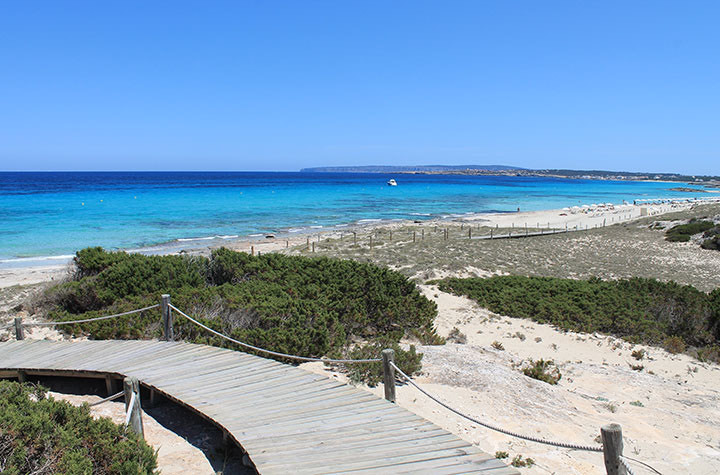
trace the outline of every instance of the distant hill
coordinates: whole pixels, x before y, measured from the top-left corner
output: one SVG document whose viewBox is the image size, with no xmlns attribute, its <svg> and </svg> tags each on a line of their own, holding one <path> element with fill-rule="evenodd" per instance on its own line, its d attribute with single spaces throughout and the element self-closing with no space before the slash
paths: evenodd
<svg viewBox="0 0 720 475">
<path fill-rule="evenodd" d="M 299 171 L 304 172 L 348 173 L 396 173 L 419 172 L 452 172 L 472 170 L 499 171 L 524 170 L 524 169 L 516 167 L 501 165 L 458 165 L 454 166 L 442 165 L 426 165 L 424 166 L 345 166 L 304 168 Z"/>
</svg>

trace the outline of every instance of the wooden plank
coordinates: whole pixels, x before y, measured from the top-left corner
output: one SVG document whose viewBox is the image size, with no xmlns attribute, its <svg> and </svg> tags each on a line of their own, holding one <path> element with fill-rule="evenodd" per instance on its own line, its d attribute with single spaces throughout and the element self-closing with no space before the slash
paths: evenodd
<svg viewBox="0 0 720 475">
<path fill-rule="evenodd" d="M 413 461 L 431 460 L 441 458 L 468 455 L 468 443 L 457 438 L 453 441 L 438 444 L 433 451 L 426 446 L 422 446 L 402 448 L 397 448 L 391 453 L 387 453 L 377 458 L 363 452 L 345 452 L 337 454 L 335 458 L 321 457 L 316 457 L 311 460 L 299 460 L 291 458 L 283 460 L 279 457 L 273 462 L 262 464 L 263 473 L 272 470 L 282 469 L 291 471 L 311 468 L 318 469 L 335 467 L 335 470 L 342 470 L 366 468 L 387 467 Z"/>
<path fill-rule="evenodd" d="M 401 437 L 401 436 L 440 430 L 446 432 L 435 425 L 426 421 L 414 425 L 403 420 L 399 422 L 384 423 L 369 425 L 361 425 L 355 428 L 345 428 L 341 429 L 342 438 L 337 438 L 337 431 L 333 428 L 324 432 L 317 431 L 294 435 L 284 436 L 278 436 L 270 438 L 262 439 L 263 452 L 270 449 L 281 449 L 285 447 L 291 448 L 295 443 L 307 447 L 325 444 L 329 441 L 341 443 L 345 440 L 349 443 L 374 437 L 384 437 L 388 436 Z"/>
<path fill-rule="evenodd" d="M 350 444 L 344 437 L 329 441 L 320 445 L 296 446 L 292 448 L 286 447 L 281 450 L 283 457 L 291 457 L 297 460 L 324 458 L 328 452 L 338 453 L 343 452 L 351 453 L 356 452 L 368 456 L 381 452 L 392 452 L 394 448 L 403 448 L 414 444 L 426 446 L 451 441 L 459 440 L 455 435 L 442 431 L 426 433 L 421 436 L 417 434 L 407 434 L 402 437 L 375 437 L 371 439 L 363 439 Z M 277 455 L 275 452 L 252 456 L 253 462 L 270 462 L 276 459 Z"/>
<path fill-rule="evenodd" d="M 339 434 L 346 429 L 352 429 L 360 427 L 383 426 L 381 425 L 396 422 L 416 423 L 422 421 L 420 417 L 408 412 L 406 413 L 378 414 L 373 417 L 366 417 L 338 420 L 334 422 L 332 426 L 326 425 L 312 428 L 313 432 L 318 433 L 322 432 Z M 309 432 L 309 428 L 301 427 L 295 427 L 280 432 L 266 433 L 256 430 L 245 432 L 243 426 L 236 421 L 229 426 L 242 442 L 244 447 L 247 447 L 255 441 L 270 438 L 274 438 L 285 435 L 288 436 L 305 434 Z"/>
</svg>

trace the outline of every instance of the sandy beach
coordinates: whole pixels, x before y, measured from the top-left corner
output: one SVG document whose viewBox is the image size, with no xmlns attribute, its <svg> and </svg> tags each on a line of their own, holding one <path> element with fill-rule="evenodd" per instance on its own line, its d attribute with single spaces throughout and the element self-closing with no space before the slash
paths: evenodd
<svg viewBox="0 0 720 475">
<path fill-rule="evenodd" d="M 447 294 L 424 282 L 428 278 L 520 272 L 529 273 L 525 267 L 573 276 L 574 268 L 561 260 L 576 251 L 590 273 L 609 277 L 613 255 L 618 255 L 630 274 L 649 272 L 660 279 L 669 276 L 698 285 L 703 278 L 709 289 L 718 284 L 711 277 L 720 275 L 720 254 L 701 250 L 693 243 L 665 243 L 660 232 L 647 223 L 719 212 L 717 205 L 667 204 L 649 206 L 628 206 L 585 213 L 569 213 L 563 210 L 475 215 L 447 220 L 384 223 L 334 231 L 231 243 L 232 248 L 247 252 L 282 252 L 311 255 L 307 240 L 317 244 L 316 255 L 362 258 L 393 267 L 418 281 L 423 294 L 438 305 L 437 330 L 444 337 L 454 330 L 465 336 L 464 343 L 450 341 L 443 346 L 423 346 L 423 369 L 416 382 L 447 403 L 475 417 L 516 432 L 584 445 L 596 445 L 600 426 L 615 421 L 623 426 L 627 455 L 650 464 L 664 474 L 681 473 L 711 474 L 720 472 L 720 436 L 715 423 L 720 419 L 720 367 L 682 355 L 672 355 L 659 348 L 637 345 L 604 335 L 566 332 L 528 321 L 494 314 L 467 299 Z M 601 454 L 550 447 L 505 436 L 451 414 L 409 386 L 398 387 L 398 403 L 492 454 L 501 451 L 532 458 L 536 464 L 522 473 L 604 473 Z M 53 267 L 4 269 L 0 273 L 1 325 L 20 315 L 32 321 L 36 316 L 18 313 L 17 305 L 42 287 L 65 276 L 67 265 Z M 466 238 L 464 229 L 519 228 L 534 227 L 561 229 L 585 226 L 590 231 L 516 240 L 474 241 Z M 193 444 L 179 440 L 171 432 L 153 436 L 169 474 L 178 468 L 164 454 L 191 462 L 199 473 L 214 473 Z M 515 368 L 526 359 L 553 358 L 564 376 L 556 387 L 526 377 Z M 651 265 L 637 259 L 637 267 L 628 266 L 628 256 L 638 242 L 654 246 Z M 408 229 L 422 229 L 427 233 L 428 259 L 414 250 Z M 305 369 L 345 380 L 345 376 L 318 364 L 304 364 Z M 64 338 L 57 330 L 29 330 L 28 338 Z M 364 244 L 369 236 L 379 236 L 372 252 L 353 243 L 353 231 Z M 444 242 L 434 228 L 451 226 L 454 238 Z M 641 362 L 630 356 L 634 350 L 646 351 Z M 699 269 L 685 274 L 677 269 L 697 265 Z M 380 396 L 383 388 L 363 388 Z M 636 473 L 650 473 L 635 464 Z M 189 251 L 205 254 L 209 249 Z M 454 265 L 453 256 L 464 265 Z M 404 265 L 402 258 L 415 261 Z M 495 263 L 506 262 L 505 269 Z"/>
</svg>

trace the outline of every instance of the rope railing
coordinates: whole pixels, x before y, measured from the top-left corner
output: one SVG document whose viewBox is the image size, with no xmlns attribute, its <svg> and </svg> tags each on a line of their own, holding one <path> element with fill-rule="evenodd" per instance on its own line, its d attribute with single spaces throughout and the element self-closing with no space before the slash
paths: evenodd
<svg viewBox="0 0 720 475">
<path fill-rule="evenodd" d="M 452 412 L 462 417 L 482 426 L 495 431 L 514 437 L 530 441 L 563 448 L 596 452 L 603 452 L 602 446 L 592 446 L 552 441 L 545 439 L 529 436 L 510 431 L 477 419 L 462 412 L 448 405 L 419 386 L 394 363 L 389 363 L 402 378 L 405 381 L 429 398 Z"/>
<path fill-rule="evenodd" d="M 38 322 L 23 323 L 23 326 L 47 326 L 69 324 L 74 324 L 91 322 L 115 318 L 143 312 L 149 310 L 160 307 L 160 304 L 155 304 L 147 307 L 111 315 L 78 320 L 64 321 Z"/>
<path fill-rule="evenodd" d="M 625 459 L 626 458 L 620 457 L 620 462 L 625 469 L 628 475 L 635 475 L 633 471 L 630 467 Z"/>
<path fill-rule="evenodd" d="M 123 396 L 125 395 L 124 391 L 122 391 L 96 402 L 89 404 L 89 407 L 92 407 L 108 402 L 118 399 Z"/>
<path fill-rule="evenodd" d="M 170 303 L 169 307 L 196 325 L 215 335 L 234 343 L 247 349 L 275 356 L 301 361 L 345 364 L 358 363 L 374 363 L 382 361 L 380 358 L 370 359 L 336 359 L 309 357 L 288 354 L 274 351 L 258 347 L 235 339 L 213 329 L 203 324 L 197 320 L 191 317 Z"/>
</svg>

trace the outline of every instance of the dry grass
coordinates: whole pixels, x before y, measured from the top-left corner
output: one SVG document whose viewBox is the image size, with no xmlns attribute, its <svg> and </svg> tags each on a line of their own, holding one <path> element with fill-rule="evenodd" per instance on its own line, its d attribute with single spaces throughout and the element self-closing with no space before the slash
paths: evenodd
<svg viewBox="0 0 720 475">
<path fill-rule="evenodd" d="M 630 223 L 573 233 L 514 239 L 482 240 L 468 239 L 467 225 L 451 224 L 437 226 L 424 224 L 394 226 L 391 241 L 389 227 L 358 232 L 356 245 L 351 233 L 340 239 L 326 239 L 316 244 L 316 254 L 373 262 L 391 267 L 418 281 L 422 281 L 447 275 L 460 276 L 502 274 L 572 278 L 600 277 L 604 279 L 643 277 L 672 280 L 707 291 L 720 286 L 720 252 L 705 250 L 693 243 L 672 243 L 664 241 L 664 230 L 654 224 L 659 221 L 685 220 L 720 214 L 720 205 L 706 205 L 697 208 L 639 220 Z M 474 226 L 473 236 L 489 234 L 491 228 Z M 310 254 L 304 245 L 287 250 L 287 253 Z M 444 238 L 444 227 L 449 229 L 449 239 Z M 372 235 L 373 247 L 369 246 Z"/>
</svg>

